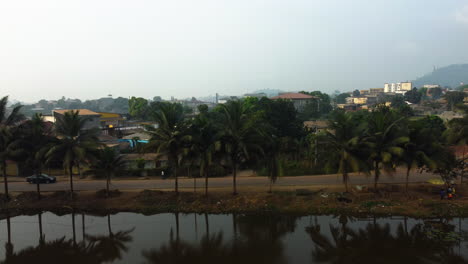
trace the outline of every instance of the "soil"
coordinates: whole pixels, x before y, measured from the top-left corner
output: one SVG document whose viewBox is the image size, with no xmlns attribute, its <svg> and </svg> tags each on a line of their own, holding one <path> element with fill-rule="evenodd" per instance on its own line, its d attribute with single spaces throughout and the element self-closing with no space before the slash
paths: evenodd
<svg viewBox="0 0 468 264">
<path fill-rule="evenodd" d="M 9 202 L 0 199 L 0 213 L 28 214 L 40 211 L 50 211 L 67 213 L 71 211 L 95 214 L 101 214 L 119 212 L 135 212 L 150 214 L 167 212 L 224 213 L 283 213 L 304 215 L 317 214 L 347 214 L 360 216 L 377 215 L 392 215 L 407 216 L 419 218 L 438 217 L 461 217 L 468 216 L 468 198 L 462 190 L 468 189 L 468 185 L 457 189 L 457 197 L 453 200 L 441 200 L 437 193 L 437 188 L 426 184 L 412 185 L 407 195 L 399 185 L 381 187 L 376 194 L 363 187 L 360 191 L 354 190 L 349 193 L 343 193 L 334 189 L 320 188 L 313 188 L 293 190 L 288 189 L 284 190 L 278 188 L 271 193 L 249 190 L 233 196 L 229 191 L 212 190 L 207 197 L 200 193 L 186 192 L 158 191 L 150 190 L 121 192 L 117 190 L 111 191 L 108 199 L 105 194 L 105 190 L 75 193 L 72 200 L 70 193 L 65 191 L 46 193 L 42 193 L 39 201 L 36 192 L 27 192 L 14 194 Z"/>
</svg>

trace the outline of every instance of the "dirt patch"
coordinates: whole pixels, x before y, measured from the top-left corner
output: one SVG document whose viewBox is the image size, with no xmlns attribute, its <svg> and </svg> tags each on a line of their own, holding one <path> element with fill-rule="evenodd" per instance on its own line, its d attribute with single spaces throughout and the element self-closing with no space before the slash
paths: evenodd
<svg viewBox="0 0 468 264">
<path fill-rule="evenodd" d="M 13 197 L 10 202 L 0 203 L 0 211 L 9 210 L 25 212 L 36 210 L 62 211 L 67 212 L 71 210 L 93 213 L 103 213 L 129 211 L 150 214 L 164 212 L 231 213 L 288 213 L 305 215 L 316 214 L 384 215 L 403 215 L 415 217 L 435 217 L 468 216 L 468 200 L 461 197 L 451 201 L 440 201 L 440 196 L 425 192 L 418 192 L 416 185 L 408 194 L 403 192 L 388 192 L 383 196 L 378 194 L 362 191 L 345 194 L 334 189 L 310 188 L 314 195 L 304 195 L 294 189 L 287 191 L 275 190 L 272 194 L 265 191 L 245 191 L 233 196 L 228 190 L 209 193 L 207 197 L 202 193 L 181 192 L 145 190 L 140 192 L 134 191 L 121 192 L 116 190 L 111 197 L 104 199 L 105 191 L 93 192 L 81 192 L 71 201 L 69 192 L 43 193 L 43 199 L 37 201 L 36 192 L 22 193 Z"/>
<path fill-rule="evenodd" d="M 73 199 L 72 199 L 70 191 L 58 191 L 54 192 L 50 195 L 46 196 L 48 200 L 49 199 L 53 199 L 57 201 L 71 201 L 78 198 L 78 193 L 74 192 L 73 195 Z"/>
<path fill-rule="evenodd" d="M 96 198 L 102 199 L 105 198 L 112 198 L 121 196 L 122 192 L 118 190 L 109 190 L 109 192 L 108 194 L 106 189 L 102 189 L 96 192 Z"/>
<path fill-rule="evenodd" d="M 34 201 L 38 200 L 38 196 L 37 192 L 23 192 L 16 196 L 16 199 L 19 201 L 23 202 Z M 41 199 L 43 196 L 44 195 L 41 195 Z"/>
</svg>

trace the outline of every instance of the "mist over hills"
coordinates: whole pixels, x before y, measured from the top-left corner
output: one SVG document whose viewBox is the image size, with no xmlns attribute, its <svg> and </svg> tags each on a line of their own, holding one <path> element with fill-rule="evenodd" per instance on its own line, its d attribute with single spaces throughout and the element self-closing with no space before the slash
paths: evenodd
<svg viewBox="0 0 468 264">
<path fill-rule="evenodd" d="M 455 88 L 461 85 L 461 83 L 468 84 L 468 64 L 455 64 L 444 67 L 435 69 L 434 71 L 423 76 L 413 81 L 413 86 L 420 87 L 426 84 L 437 84 L 443 86 L 443 87 L 448 86 L 452 88 Z"/>
</svg>

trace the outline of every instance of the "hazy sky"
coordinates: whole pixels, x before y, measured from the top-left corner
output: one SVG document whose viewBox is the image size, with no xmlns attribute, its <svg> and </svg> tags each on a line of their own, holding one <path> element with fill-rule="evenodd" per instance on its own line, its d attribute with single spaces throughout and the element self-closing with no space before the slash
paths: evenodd
<svg viewBox="0 0 468 264">
<path fill-rule="evenodd" d="M 240 94 L 259 89 L 343 91 L 383 86 L 384 82 L 411 80 L 432 70 L 433 66 L 444 66 L 456 63 L 468 63 L 468 0 L 164 0 L 40 0 L 0 0 L 0 96 L 7 95 L 22 101 L 31 101 L 43 98 L 54 99 L 64 96 L 83 99 L 96 98 L 108 95 L 128 97 L 132 95 L 150 98 L 157 95 L 168 98 L 172 95 L 179 98 L 220 94 Z"/>
</svg>

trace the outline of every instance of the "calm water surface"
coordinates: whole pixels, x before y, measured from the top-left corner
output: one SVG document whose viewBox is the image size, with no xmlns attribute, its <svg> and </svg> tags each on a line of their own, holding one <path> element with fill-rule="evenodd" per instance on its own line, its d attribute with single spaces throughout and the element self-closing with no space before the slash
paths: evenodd
<svg viewBox="0 0 468 264">
<path fill-rule="evenodd" d="M 160 214 L 148 216 L 132 213 L 122 213 L 106 216 L 71 214 L 60 216 L 47 212 L 38 215 L 6 217 L 2 214 L 0 222 L 0 263 L 182 263 L 221 263 L 225 264 L 238 263 L 411 263 L 468 263 L 468 219 L 443 219 L 421 220 L 401 217 L 360 219 L 342 216 L 311 216 L 303 217 L 285 216 L 210 215 L 190 214 Z"/>
</svg>

